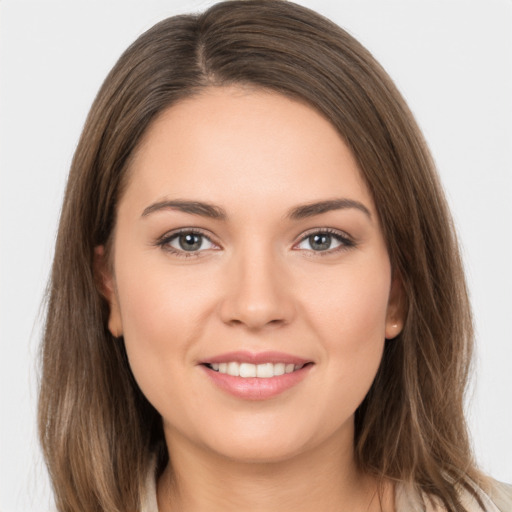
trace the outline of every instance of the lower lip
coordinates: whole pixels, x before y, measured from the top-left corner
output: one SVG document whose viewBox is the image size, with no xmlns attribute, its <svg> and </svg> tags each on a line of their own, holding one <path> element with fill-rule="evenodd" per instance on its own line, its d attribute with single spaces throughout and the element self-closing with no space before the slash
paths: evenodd
<svg viewBox="0 0 512 512">
<path fill-rule="evenodd" d="M 215 371 L 204 365 L 202 367 L 212 381 L 220 388 L 233 396 L 247 400 L 264 400 L 272 398 L 279 395 L 285 391 L 300 383 L 306 376 L 313 365 L 308 364 L 297 371 L 269 378 L 246 378 L 233 376 Z"/>
</svg>

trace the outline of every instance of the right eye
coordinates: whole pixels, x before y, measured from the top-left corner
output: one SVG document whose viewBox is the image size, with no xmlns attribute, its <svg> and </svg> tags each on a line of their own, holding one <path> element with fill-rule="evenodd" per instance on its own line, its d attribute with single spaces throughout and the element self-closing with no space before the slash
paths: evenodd
<svg viewBox="0 0 512 512">
<path fill-rule="evenodd" d="M 219 248 L 206 235 L 198 231 L 190 230 L 182 230 L 176 233 L 171 233 L 164 236 L 157 244 L 163 248 L 177 255 L 187 257 L 194 256 L 203 251 L 210 249 L 214 249 Z"/>
</svg>

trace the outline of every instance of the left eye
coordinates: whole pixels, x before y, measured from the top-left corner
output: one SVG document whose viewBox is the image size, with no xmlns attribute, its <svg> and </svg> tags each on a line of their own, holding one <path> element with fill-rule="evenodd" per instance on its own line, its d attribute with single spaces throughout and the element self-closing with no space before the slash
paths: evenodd
<svg viewBox="0 0 512 512">
<path fill-rule="evenodd" d="M 340 235 L 327 232 L 315 232 L 304 238 L 297 246 L 298 249 L 303 249 L 318 252 L 324 252 L 338 248 L 342 246 L 348 246 L 352 245 L 348 239 Z"/>
<path fill-rule="evenodd" d="M 196 252 L 203 250 L 211 249 L 215 247 L 212 241 L 203 234 L 195 232 L 182 232 L 169 237 L 165 244 L 169 247 L 177 251 Z"/>
</svg>

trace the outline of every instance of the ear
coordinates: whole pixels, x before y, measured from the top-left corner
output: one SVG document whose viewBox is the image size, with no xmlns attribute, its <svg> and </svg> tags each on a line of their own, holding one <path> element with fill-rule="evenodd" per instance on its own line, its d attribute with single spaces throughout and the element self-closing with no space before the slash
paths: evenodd
<svg viewBox="0 0 512 512">
<path fill-rule="evenodd" d="M 385 339 L 392 339 L 399 335 L 403 329 L 405 316 L 405 297 L 401 277 L 396 271 L 393 274 L 387 308 L 385 332 Z"/>
<path fill-rule="evenodd" d="M 108 301 L 110 310 L 109 315 L 108 326 L 109 330 L 114 337 L 120 337 L 123 333 L 122 322 L 113 273 L 110 267 L 104 245 L 95 247 L 94 253 L 94 270 L 96 282 L 101 295 Z"/>
</svg>

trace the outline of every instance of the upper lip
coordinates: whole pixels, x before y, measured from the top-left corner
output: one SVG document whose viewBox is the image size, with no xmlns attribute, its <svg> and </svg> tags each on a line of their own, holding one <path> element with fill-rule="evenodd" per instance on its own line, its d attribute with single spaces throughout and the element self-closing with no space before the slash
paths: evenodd
<svg viewBox="0 0 512 512">
<path fill-rule="evenodd" d="M 199 364 L 227 363 L 230 362 L 249 363 L 254 364 L 272 363 L 274 364 L 281 363 L 299 365 L 301 366 L 312 361 L 289 354 L 273 351 L 259 352 L 257 353 L 245 351 L 236 351 L 218 355 L 202 360 Z"/>
</svg>

